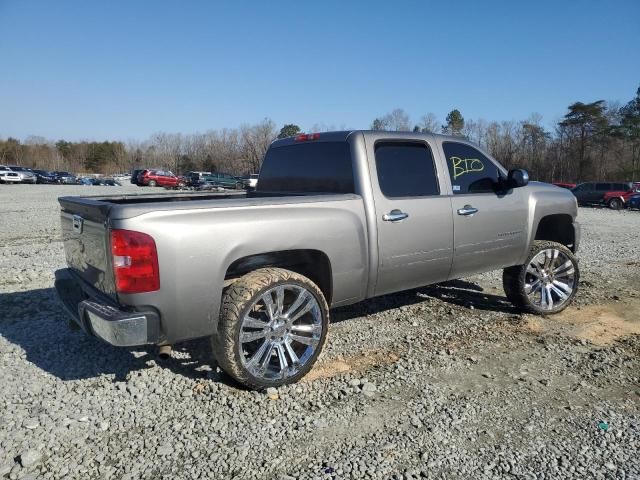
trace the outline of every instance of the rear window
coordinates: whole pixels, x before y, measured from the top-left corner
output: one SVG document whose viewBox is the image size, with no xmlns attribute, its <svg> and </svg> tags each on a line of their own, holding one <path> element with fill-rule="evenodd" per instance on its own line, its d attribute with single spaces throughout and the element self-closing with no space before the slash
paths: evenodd
<svg viewBox="0 0 640 480">
<path fill-rule="evenodd" d="M 307 193 L 311 192 L 326 193 L 354 193 L 354 182 L 350 148 L 347 142 L 311 142 L 271 148 L 267 152 L 261 170 L 257 190 L 265 192 L 286 192 Z"/>
</svg>

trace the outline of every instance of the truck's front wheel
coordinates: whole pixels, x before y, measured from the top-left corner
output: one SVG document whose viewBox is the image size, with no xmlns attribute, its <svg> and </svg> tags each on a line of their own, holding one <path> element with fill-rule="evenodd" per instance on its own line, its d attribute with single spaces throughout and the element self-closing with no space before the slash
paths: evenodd
<svg viewBox="0 0 640 480">
<path fill-rule="evenodd" d="M 577 260 L 571 251 L 563 245 L 555 242 L 545 241 L 534 241 L 525 264 L 506 268 L 503 273 L 503 286 L 508 299 L 516 306 L 531 313 L 540 314 L 550 314 L 560 312 L 570 304 L 577 292 L 579 279 L 579 270 Z"/>
<path fill-rule="evenodd" d="M 322 291 L 310 279 L 291 271 L 279 268 L 263 268 L 247 274 L 233 283 L 224 293 L 217 332 L 212 339 L 213 352 L 221 368 L 240 383 L 250 388 L 259 389 L 297 382 L 313 367 L 325 341 L 329 318 L 329 310 Z"/>
</svg>

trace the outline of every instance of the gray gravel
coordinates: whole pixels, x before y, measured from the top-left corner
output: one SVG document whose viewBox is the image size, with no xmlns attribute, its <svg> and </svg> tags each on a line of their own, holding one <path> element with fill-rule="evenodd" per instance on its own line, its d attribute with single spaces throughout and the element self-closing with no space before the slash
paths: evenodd
<svg viewBox="0 0 640 480">
<path fill-rule="evenodd" d="M 154 349 L 116 349 L 70 329 L 52 287 L 54 270 L 64 266 L 56 197 L 65 194 L 98 194 L 138 190 L 134 187 L 0 186 L 0 382 L 0 478 L 136 479 L 179 478 L 297 479 L 316 478 L 640 478 L 640 314 L 640 240 L 640 212 L 580 209 L 583 237 L 580 258 L 584 284 L 576 303 L 564 314 L 547 318 L 521 315 L 506 302 L 501 291 L 499 271 L 389 296 L 334 311 L 326 351 L 306 381 L 261 393 L 240 390 L 214 367 L 206 340 L 178 346 L 170 360 L 161 360 Z"/>
</svg>

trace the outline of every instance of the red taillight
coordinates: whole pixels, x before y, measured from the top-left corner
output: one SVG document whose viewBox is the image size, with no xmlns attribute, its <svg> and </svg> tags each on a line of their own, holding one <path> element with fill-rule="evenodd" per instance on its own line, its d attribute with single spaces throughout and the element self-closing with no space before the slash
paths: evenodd
<svg viewBox="0 0 640 480">
<path fill-rule="evenodd" d="M 314 133 L 312 134 L 300 134 L 295 137 L 295 141 L 303 141 L 316 140 L 320 138 L 320 134 L 318 133 Z"/>
<path fill-rule="evenodd" d="M 111 233 L 111 249 L 116 288 L 119 293 L 139 293 L 155 291 L 160 288 L 160 283 L 157 252 L 155 242 L 152 237 L 144 233 L 126 230 L 114 229 Z"/>
</svg>

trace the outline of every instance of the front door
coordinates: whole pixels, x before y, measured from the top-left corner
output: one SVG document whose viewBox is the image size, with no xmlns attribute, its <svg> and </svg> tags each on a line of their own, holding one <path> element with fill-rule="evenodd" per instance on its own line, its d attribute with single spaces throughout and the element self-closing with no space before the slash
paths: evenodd
<svg viewBox="0 0 640 480">
<path fill-rule="evenodd" d="M 504 175 L 498 165 L 477 149 L 466 143 L 451 141 L 443 141 L 441 147 L 447 164 L 452 191 L 452 204 L 454 231 L 454 249 L 453 262 L 449 278 L 453 279 L 468 275 L 513 265 L 520 261 L 525 251 L 527 242 L 526 223 L 528 216 L 525 187 L 512 189 L 502 193 L 496 189 L 498 178 Z"/>
<path fill-rule="evenodd" d="M 453 228 L 450 197 L 441 194 L 443 189 L 438 176 L 432 146 L 422 137 L 412 141 L 383 138 L 371 139 L 367 146 L 370 170 L 376 200 L 375 207 L 377 220 L 379 260 L 377 281 L 375 291 L 377 295 L 403 290 L 446 280 L 451 266 L 452 256 Z"/>
</svg>

